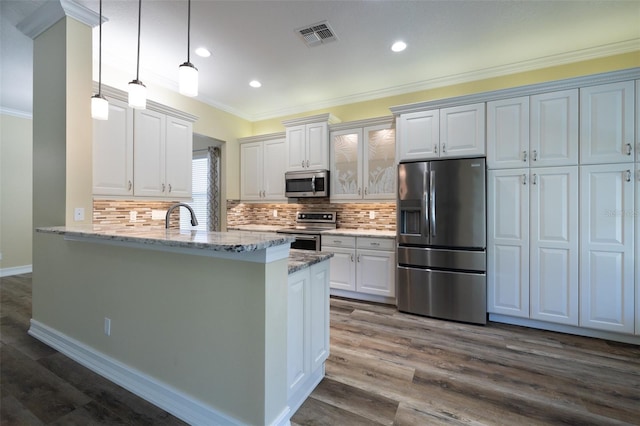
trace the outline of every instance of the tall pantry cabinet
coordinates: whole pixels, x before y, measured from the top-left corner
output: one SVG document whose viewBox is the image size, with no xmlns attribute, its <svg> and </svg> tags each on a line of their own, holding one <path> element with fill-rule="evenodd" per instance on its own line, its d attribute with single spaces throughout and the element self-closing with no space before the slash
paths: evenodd
<svg viewBox="0 0 640 426">
<path fill-rule="evenodd" d="M 488 230 L 488 311 L 495 316 L 517 317 L 610 332 L 640 335 L 640 263 L 635 255 L 640 247 L 640 163 L 640 154 L 634 152 L 639 147 L 640 113 L 636 107 L 640 102 L 640 85 L 637 80 L 600 84 L 586 82 L 578 88 L 487 102 Z"/>
<path fill-rule="evenodd" d="M 578 214 L 578 173 L 577 162 L 578 96 L 577 89 L 559 92 L 487 102 L 488 200 L 488 312 L 578 326 L 578 236 L 577 221 L 572 219 Z"/>
</svg>

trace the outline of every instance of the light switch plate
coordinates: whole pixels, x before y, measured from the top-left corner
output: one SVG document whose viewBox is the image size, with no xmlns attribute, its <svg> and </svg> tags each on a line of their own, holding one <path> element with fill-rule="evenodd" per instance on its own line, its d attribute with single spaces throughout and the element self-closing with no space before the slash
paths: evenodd
<svg viewBox="0 0 640 426">
<path fill-rule="evenodd" d="M 375 219 L 376 215 L 375 217 L 375 211 L 370 211 L 369 214 L 369 219 Z"/>
</svg>

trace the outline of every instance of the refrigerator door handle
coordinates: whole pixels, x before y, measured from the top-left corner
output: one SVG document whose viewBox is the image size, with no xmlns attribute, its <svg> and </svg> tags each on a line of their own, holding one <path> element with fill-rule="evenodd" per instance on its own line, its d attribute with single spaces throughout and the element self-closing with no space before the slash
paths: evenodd
<svg viewBox="0 0 640 426">
<path fill-rule="evenodd" d="M 435 184 L 435 171 L 431 169 L 430 174 L 429 190 L 430 194 L 430 212 L 429 214 L 430 218 L 430 222 L 431 236 L 436 238 L 436 207 Z"/>
</svg>

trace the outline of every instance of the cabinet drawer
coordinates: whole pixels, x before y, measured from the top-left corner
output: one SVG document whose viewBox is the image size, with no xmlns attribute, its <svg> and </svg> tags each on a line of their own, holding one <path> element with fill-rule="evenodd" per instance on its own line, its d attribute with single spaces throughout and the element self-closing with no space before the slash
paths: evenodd
<svg viewBox="0 0 640 426">
<path fill-rule="evenodd" d="M 393 251 L 395 248 L 395 240 L 390 238 L 378 238 L 362 237 L 358 237 L 357 242 L 357 248 L 362 249 L 378 250 Z"/>
<path fill-rule="evenodd" d="M 325 246 L 342 247 L 351 248 L 355 248 L 356 244 L 355 243 L 357 238 L 348 236 L 327 235 L 323 235 L 321 244 L 324 249 Z"/>
</svg>

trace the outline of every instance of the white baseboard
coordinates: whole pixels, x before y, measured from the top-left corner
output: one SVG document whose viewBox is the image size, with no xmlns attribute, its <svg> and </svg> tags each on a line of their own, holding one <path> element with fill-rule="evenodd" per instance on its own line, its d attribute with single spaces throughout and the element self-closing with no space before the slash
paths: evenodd
<svg viewBox="0 0 640 426">
<path fill-rule="evenodd" d="M 30 273 L 32 272 L 32 265 L 23 265 L 23 266 L 4 268 L 0 269 L 0 277 L 3 277 L 17 275 L 21 274 Z"/>
<path fill-rule="evenodd" d="M 489 316 L 489 321 L 533 328 L 551 331 L 602 339 L 640 345 L 640 336 L 629 335 L 618 333 L 603 331 L 553 323 L 542 321 L 490 313 Z"/>
<path fill-rule="evenodd" d="M 57 350 L 75 361 L 186 422 L 192 425 L 239 425 L 243 423 L 218 411 L 211 407 L 168 385 L 157 380 L 104 354 L 37 321 L 32 319 L 28 333 L 45 344 Z M 272 424 L 288 425 L 291 411 L 288 406 Z"/>
</svg>

